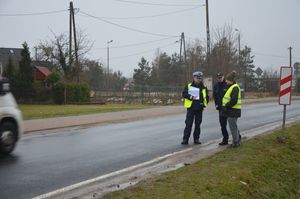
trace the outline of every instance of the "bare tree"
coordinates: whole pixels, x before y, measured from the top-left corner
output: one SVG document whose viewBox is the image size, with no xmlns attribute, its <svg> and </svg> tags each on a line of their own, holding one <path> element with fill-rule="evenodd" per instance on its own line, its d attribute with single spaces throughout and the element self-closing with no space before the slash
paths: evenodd
<svg viewBox="0 0 300 199">
<path fill-rule="evenodd" d="M 75 51 L 76 50 L 72 49 L 71 54 L 71 59 L 69 52 L 69 39 L 67 33 L 62 33 L 57 35 L 53 32 L 53 38 L 49 40 L 41 42 L 35 47 L 37 50 L 37 55 L 38 61 L 45 61 L 50 62 L 53 67 L 55 71 L 62 73 L 63 76 L 66 81 L 73 81 L 77 74 L 77 72 L 82 72 L 84 60 L 85 60 L 88 53 L 91 49 L 94 43 L 87 39 L 87 35 L 82 30 L 78 29 L 77 34 L 78 58 L 79 56 L 79 71 L 77 71 L 74 63 L 75 55 Z"/>
<path fill-rule="evenodd" d="M 227 73 L 233 70 L 237 70 L 239 74 L 241 72 L 241 68 L 239 66 L 239 56 L 237 48 L 238 44 L 238 42 L 236 38 L 236 34 L 233 29 L 232 26 L 227 24 L 220 28 L 220 27 L 214 30 L 213 39 L 212 51 L 211 56 L 212 68 L 208 69 L 210 73 L 214 74 L 215 73 L 219 71 L 221 71 L 225 73 Z"/>
<path fill-rule="evenodd" d="M 207 72 L 205 68 L 205 66 L 206 60 L 205 62 L 206 57 L 205 52 L 205 48 L 202 42 L 198 39 L 197 39 L 193 42 L 191 42 L 187 44 L 187 63 L 186 70 L 188 74 L 186 75 L 188 79 L 186 80 L 189 80 L 193 71 L 202 71 L 205 73 Z"/>
</svg>

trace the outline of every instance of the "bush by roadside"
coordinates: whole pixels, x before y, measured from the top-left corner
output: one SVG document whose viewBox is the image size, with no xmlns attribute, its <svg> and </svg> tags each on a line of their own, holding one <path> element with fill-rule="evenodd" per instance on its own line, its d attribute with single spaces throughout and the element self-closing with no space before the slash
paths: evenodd
<svg viewBox="0 0 300 199">
<path fill-rule="evenodd" d="M 67 83 L 65 84 L 61 83 L 57 83 L 53 88 L 53 99 L 54 103 L 58 104 L 62 104 L 66 101 L 66 103 L 76 103 L 85 102 L 89 101 L 90 89 L 89 85 L 86 83 Z M 66 95 L 66 99 L 65 98 Z"/>
<path fill-rule="evenodd" d="M 161 199 L 179 199 L 184 198 L 188 199 L 199 198 L 278 198 L 300 198 L 300 123 L 292 126 L 286 130 L 286 138 L 283 143 L 278 141 L 279 132 L 277 131 L 273 134 L 253 139 L 242 144 L 241 148 L 235 149 L 229 149 L 219 153 L 211 157 L 175 171 L 163 175 L 159 177 L 144 181 L 133 187 L 125 190 L 108 194 L 102 198 L 109 199 L 142 199 Z"/>
</svg>

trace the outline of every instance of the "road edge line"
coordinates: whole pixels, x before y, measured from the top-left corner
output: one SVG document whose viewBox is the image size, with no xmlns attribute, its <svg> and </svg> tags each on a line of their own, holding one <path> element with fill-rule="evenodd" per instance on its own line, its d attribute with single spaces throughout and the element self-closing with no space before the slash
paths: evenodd
<svg viewBox="0 0 300 199">
<path fill-rule="evenodd" d="M 103 175 L 84 181 L 59 189 L 56 190 L 51 192 L 34 197 L 31 199 L 43 199 L 58 196 L 56 195 L 62 194 L 66 192 L 71 191 L 78 188 L 89 185 L 90 184 L 106 179 L 112 177 L 128 172 L 144 167 L 145 167 L 163 160 L 175 155 L 176 155 L 190 151 L 194 148 L 191 147 L 190 148 L 179 151 L 178 151 L 162 156 L 159 157 L 146 162 L 145 162 L 135 165 L 116 171 Z"/>
</svg>

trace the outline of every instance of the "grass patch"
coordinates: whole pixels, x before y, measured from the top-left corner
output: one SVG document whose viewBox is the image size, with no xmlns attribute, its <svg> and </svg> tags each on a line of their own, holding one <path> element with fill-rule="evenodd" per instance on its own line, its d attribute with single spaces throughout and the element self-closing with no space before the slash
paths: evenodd
<svg viewBox="0 0 300 199">
<path fill-rule="evenodd" d="M 278 132 L 266 136 L 255 138 L 242 144 L 241 148 L 235 149 L 228 149 L 196 163 L 180 169 L 149 180 L 144 181 L 133 187 L 125 190 L 111 193 L 103 197 L 106 199 L 183 199 L 206 198 L 210 199 L 221 198 L 238 198 L 257 198 L 262 199 L 266 198 L 277 199 L 287 198 L 292 199 L 300 198 L 300 123 L 298 123 L 286 129 L 286 138 L 284 143 L 279 143 L 277 137 L 281 134 Z"/>
<path fill-rule="evenodd" d="M 23 117 L 25 120 L 32 119 L 38 119 L 55 117 L 64 116 L 78 115 L 87 114 L 97 113 L 112 112 L 128 110 L 132 110 L 150 108 L 155 106 L 148 105 L 136 104 L 107 104 L 105 105 L 19 105 L 20 110 L 22 111 Z"/>
</svg>

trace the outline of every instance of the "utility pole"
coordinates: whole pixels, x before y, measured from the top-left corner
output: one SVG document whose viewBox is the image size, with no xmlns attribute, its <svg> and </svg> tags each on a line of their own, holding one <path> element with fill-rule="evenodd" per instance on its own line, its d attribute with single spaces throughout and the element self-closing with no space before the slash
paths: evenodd
<svg viewBox="0 0 300 199">
<path fill-rule="evenodd" d="M 73 30 L 74 38 L 75 54 L 76 70 L 77 78 L 77 82 L 79 82 L 79 71 L 80 73 L 79 67 L 78 52 L 78 47 L 76 33 L 75 17 L 74 12 L 73 4 L 72 2 L 72 6 L 73 22 Z"/>
<path fill-rule="evenodd" d="M 185 39 L 184 33 L 183 34 L 183 39 L 182 37 L 183 41 L 184 57 L 184 62 L 187 69 L 187 82 L 189 80 L 190 72 L 190 68 L 188 63 L 187 60 L 186 50 Z"/>
<path fill-rule="evenodd" d="M 180 40 L 180 64 L 182 61 L 182 52 L 183 38 L 183 34 L 185 33 L 182 32 Z"/>
<path fill-rule="evenodd" d="M 107 41 L 107 90 L 109 86 L 109 44 L 113 42 L 113 40 L 109 40 L 111 41 Z"/>
<path fill-rule="evenodd" d="M 69 34 L 69 64 L 71 68 L 73 62 L 72 57 L 72 30 L 73 32 L 74 39 L 75 55 L 75 62 L 76 72 L 77 82 L 79 82 L 79 72 L 80 72 L 79 68 L 78 51 L 78 47 L 76 33 L 75 17 L 73 3 L 71 0 L 70 5 L 70 19 L 69 23 L 70 27 Z"/>
<path fill-rule="evenodd" d="M 69 18 L 69 65 L 71 68 L 72 64 L 72 19 L 73 13 L 72 15 L 73 11 L 73 4 L 74 3 L 70 2 L 70 8 L 69 6 L 70 11 Z"/>
<path fill-rule="evenodd" d="M 206 0 L 206 24 L 207 40 L 207 63 L 208 71 L 212 71 L 211 72 L 213 75 L 213 70 L 211 70 L 210 65 L 210 36 L 209 21 L 209 7 L 208 0 Z"/>
<path fill-rule="evenodd" d="M 189 66 L 187 62 L 186 47 L 185 43 L 185 39 L 184 32 L 182 32 L 180 42 L 180 63 L 182 63 L 182 49 L 184 52 L 184 63 L 186 71 L 186 81 L 188 81 L 189 80 L 190 72 Z"/>
<path fill-rule="evenodd" d="M 241 47 L 240 30 L 236 28 L 235 31 L 239 32 L 238 33 L 238 63 L 241 70 L 242 72 L 241 57 Z M 245 65 L 244 74 L 244 92 L 246 92 L 246 88 L 247 78 L 246 80 L 247 76 L 247 68 Z"/>
</svg>

